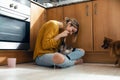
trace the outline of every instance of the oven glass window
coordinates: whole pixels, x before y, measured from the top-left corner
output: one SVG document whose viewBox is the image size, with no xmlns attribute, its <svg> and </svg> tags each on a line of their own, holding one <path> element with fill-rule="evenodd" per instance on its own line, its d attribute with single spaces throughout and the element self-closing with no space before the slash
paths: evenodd
<svg viewBox="0 0 120 80">
<path fill-rule="evenodd" d="M 29 43 L 29 39 L 30 27 L 30 23 L 25 21 L 20 20 L 13 18 L 1 15 L 0 16 L 0 41 L 9 42 L 18 42 L 25 43 Z"/>
</svg>

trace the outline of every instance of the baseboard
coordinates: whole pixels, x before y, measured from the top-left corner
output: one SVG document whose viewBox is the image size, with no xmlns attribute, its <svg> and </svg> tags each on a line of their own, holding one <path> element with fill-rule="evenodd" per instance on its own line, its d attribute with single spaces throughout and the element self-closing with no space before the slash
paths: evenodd
<svg viewBox="0 0 120 80">
<path fill-rule="evenodd" d="M 0 49 L 0 65 L 6 65 L 7 63 L 7 58 L 16 58 L 17 59 L 17 63 L 19 63 L 32 62 L 33 60 L 33 52 L 32 51 L 28 51 L 16 50 L 3 50 L 1 51 Z M 110 56 L 109 52 L 94 52 L 90 51 L 92 52 L 86 52 L 84 57 L 83 58 L 85 63 L 112 63 L 112 65 L 115 61 L 115 58 Z"/>
<path fill-rule="evenodd" d="M 33 61 L 33 52 L 31 51 L 17 50 L 0 50 L 0 65 L 6 65 L 7 63 L 7 58 L 16 58 L 17 62 L 18 63 L 22 63 L 29 62 Z"/>
<path fill-rule="evenodd" d="M 84 62 L 89 63 L 113 63 L 111 64 L 115 63 L 115 58 L 111 56 L 110 56 L 109 52 L 86 52 L 86 53 L 84 57 L 83 56 Z"/>
</svg>

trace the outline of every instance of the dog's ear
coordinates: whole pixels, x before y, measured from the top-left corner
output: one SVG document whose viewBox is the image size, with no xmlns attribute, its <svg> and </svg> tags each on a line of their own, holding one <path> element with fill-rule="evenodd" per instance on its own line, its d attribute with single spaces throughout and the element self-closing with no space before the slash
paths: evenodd
<svg viewBox="0 0 120 80">
<path fill-rule="evenodd" d="M 111 39 L 112 38 L 104 37 L 104 40 L 106 40 L 110 42 L 114 41 Z"/>
<path fill-rule="evenodd" d="M 111 39 L 105 36 L 104 39 L 105 40 L 111 40 Z"/>
<path fill-rule="evenodd" d="M 107 39 L 107 37 L 104 37 L 104 39 Z"/>
</svg>

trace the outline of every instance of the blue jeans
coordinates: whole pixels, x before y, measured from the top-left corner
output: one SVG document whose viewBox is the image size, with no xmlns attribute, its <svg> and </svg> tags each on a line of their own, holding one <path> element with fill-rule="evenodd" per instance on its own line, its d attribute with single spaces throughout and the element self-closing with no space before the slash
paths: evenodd
<svg viewBox="0 0 120 80">
<path fill-rule="evenodd" d="M 47 53 L 41 56 L 36 57 L 35 62 L 37 65 L 42 66 L 50 67 L 56 65 L 54 66 L 65 68 L 66 67 L 73 66 L 74 65 L 76 60 L 82 58 L 80 57 L 84 56 L 85 52 L 84 51 L 79 49 L 74 49 L 76 50 L 66 55 L 64 55 L 65 61 L 61 64 L 55 64 L 52 59 L 53 59 L 54 54 L 52 53 Z"/>
</svg>

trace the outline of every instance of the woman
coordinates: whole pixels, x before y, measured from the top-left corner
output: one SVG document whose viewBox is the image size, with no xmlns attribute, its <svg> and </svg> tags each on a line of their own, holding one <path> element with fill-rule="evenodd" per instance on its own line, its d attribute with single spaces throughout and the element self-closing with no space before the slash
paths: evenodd
<svg viewBox="0 0 120 80">
<path fill-rule="evenodd" d="M 79 23 L 74 19 L 67 18 L 66 17 L 64 25 L 62 22 L 60 22 L 55 20 L 51 20 L 47 22 L 41 27 L 39 32 L 37 38 L 34 54 L 34 59 L 36 64 L 42 66 L 50 67 L 54 65 L 58 66 L 56 67 L 60 67 L 62 68 L 72 66 L 76 64 L 81 63 L 81 59 L 80 59 L 83 55 L 84 57 L 85 51 L 83 49 L 79 49 L 77 48 L 72 52 L 67 55 L 64 55 L 58 52 L 57 52 L 59 48 L 60 42 L 61 44 L 61 39 L 65 37 L 68 37 L 70 35 L 76 35 L 78 31 L 79 27 Z"/>
</svg>

